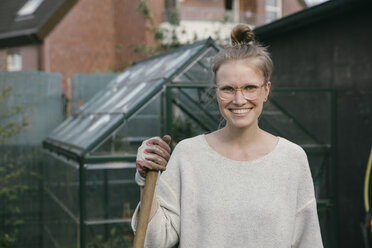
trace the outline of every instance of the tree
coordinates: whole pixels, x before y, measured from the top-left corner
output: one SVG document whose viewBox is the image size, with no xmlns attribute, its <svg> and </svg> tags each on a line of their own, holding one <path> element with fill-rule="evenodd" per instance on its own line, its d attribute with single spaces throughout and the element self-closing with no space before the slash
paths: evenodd
<svg viewBox="0 0 372 248">
<path fill-rule="evenodd" d="M 7 154 L 2 151 L 0 159 L 0 209 L 1 221 L 0 225 L 4 228 L 0 232 L 0 248 L 9 248 L 13 247 L 16 241 L 19 226 L 23 224 L 23 220 L 19 218 L 20 208 L 17 203 L 16 203 L 20 195 L 29 189 L 29 187 L 20 182 L 20 178 L 25 174 L 25 170 L 24 166 L 19 166 L 19 160 L 15 158 L 8 158 Z M 11 91 L 11 87 L 3 87 L 0 92 L 0 148 L 4 149 L 3 145 L 12 137 L 20 133 L 24 127 L 25 127 L 29 124 L 27 119 L 22 115 L 23 111 L 23 107 L 19 106 L 15 106 L 11 108 L 5 108 L 4 105 L 5 101 L 9 96 Z M 17 120 L 18 116 L 22 116 L 21 118 Z"/>
</svg>

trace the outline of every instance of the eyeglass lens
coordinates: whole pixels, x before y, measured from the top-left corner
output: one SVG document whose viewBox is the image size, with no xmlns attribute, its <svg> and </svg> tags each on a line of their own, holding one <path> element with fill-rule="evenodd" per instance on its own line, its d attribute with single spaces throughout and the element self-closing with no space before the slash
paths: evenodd
<svg viewBox="0 0 372 248">
<path fill-rule="evenodd" d="M 218 87 L 218 94 L 221 99 L 229 100 L 234 98 L 235 95 L 239 90 L 247 100 L 255 100 L 258 96 L 261 91 L 261 89 L 263 85 L 258 86 L 256 85 L 249 85 L 241 87 L 223 86 Z"/>
</svg>

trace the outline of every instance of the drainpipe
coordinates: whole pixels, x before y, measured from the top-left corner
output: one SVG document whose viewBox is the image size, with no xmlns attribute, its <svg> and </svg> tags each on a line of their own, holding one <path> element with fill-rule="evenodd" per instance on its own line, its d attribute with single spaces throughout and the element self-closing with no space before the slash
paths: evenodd
<svg viewBox="0 0 372 248">
<path fill-rule="evenodd" d="M 240 6 L 239 1 L 241 0 L 234 0 L 233 5 L 233 19 L 234 23 L 239 23 L 240 21 Z"/>
</svg>

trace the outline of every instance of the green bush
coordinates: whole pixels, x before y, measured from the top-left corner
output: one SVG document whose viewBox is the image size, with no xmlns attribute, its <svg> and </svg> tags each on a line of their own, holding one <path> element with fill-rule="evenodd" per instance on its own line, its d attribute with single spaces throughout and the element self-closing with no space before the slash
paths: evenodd
<svg viewBox="0 0 372 248">
<path fill-rule="evenodd" d="M 0 213 L 1 219 L 0 226 L 4 230 L 0 230 L 0 248 L 9 248 L 14 247 L 19 229 L 19 228 L 24 222 L 20 217 L 20 212 L 19 201 L 21 196 L 31 188 L 24 184 L 22 179 L 25 174 L 25 167 L 21 161 L 21 157 L 15 157 L 5 151 L 3 145 L 12 137 L 20 133 L 24 127 L 28 125 L 28 121 L 24 118 L 18 118 L 22 116 L 23 108 L 20 106 L 16 106 L 9 108 L 4 107 L 4 102 L 9 96 L 11 91 L 11 87 L 6 87 L 1 89 L 0 96 L 0 146 L 1 150 L 0 163 Z"/>
</svg>

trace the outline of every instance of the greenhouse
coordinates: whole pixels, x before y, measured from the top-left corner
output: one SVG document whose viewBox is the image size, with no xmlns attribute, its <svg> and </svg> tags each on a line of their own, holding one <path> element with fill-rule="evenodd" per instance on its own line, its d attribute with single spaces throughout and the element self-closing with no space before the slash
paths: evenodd
<svg viewBox="0 0 372 248">
<path fill-rule="evenodd" d="M 68 118 L 55 129 L 43 143 L 44 155 L 43 176 L 44 180 L 43 211 L 43 247 L 50 247 L 128 247 L 132 246 L 133 235 L 130 226 L 131 217 L 139 199 L 139 189 L 134 181 L 136 152 L 142 141 L 153 136 L 172 135 L 172 147 L 184 138 L 215 130 L 224 124 L 215 99 L 209 61 L 220 50 L 211 38 L 191 44 L 136 63 L 108 83 L 106 87 L 83 105 L 78 113 Z M 335 93 L 329 89 L 274 89 L 260 119 L 260 126 L 266 130 L 300 144 L 307 152 L 313 176 L 318 204 L 318 209 L 325 245 L 330 248 L 334 242 L 337 223 L 335 201 L 336 193 L 335 170 Z"/>
</svg>

